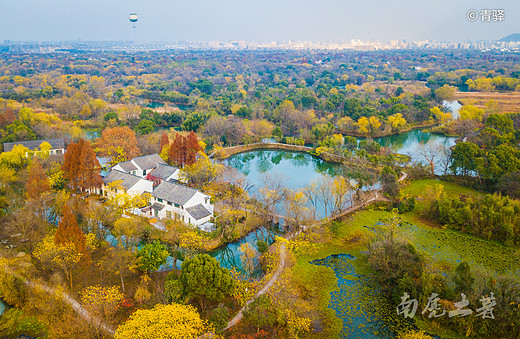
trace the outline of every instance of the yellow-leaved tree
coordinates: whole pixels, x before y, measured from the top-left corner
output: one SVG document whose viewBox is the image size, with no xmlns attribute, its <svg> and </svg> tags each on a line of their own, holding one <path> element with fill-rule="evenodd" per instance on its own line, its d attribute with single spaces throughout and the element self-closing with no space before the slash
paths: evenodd
<svg viewBox="0 0 520 339">
<path fill-rule="evenodd" d="M 356 124 L 358 126 L 359 130 L 362 134 L 367 134 L 369 130 L 368 129 L 370 125 L 370 123 L 367 117 L 363 117 L 359 118 Z"/>
<path fill-rule="evenodd" d="M 371 116 L 369 119 L 370 128 L 372 136 L 378 129 L 379 129 L 381 125 L 381 121 L 376 117 L 375 116 Z"/>
<path fill-rule="evenodd" d="M 437 107 L 434 107 L 430 109 L 430 111 L 432 116 L 435 117 L 436 121 L 440 123 L 441 124 L 446 125 L 446 123 L 452 118 L 451 113 L 447 112 L 444 112 Z"/>
<path fill-rule="evenodd" d="M 388 117 L 388 121 L 392 128 L 392 131 L 395 132 L 399 131 L 402 127 L 406 125 L 406 121 L 404 117 L 403 117 L 401 113 L 397 113 Z"/>
<path fill-rule="evenodd" d="M 113 321 L 115 315 L 118 309 L 119 304 L 124 300 L 124 295 L 120 292 L 118 287 L 114 286 L 110 287 L 90 286 L 81 291 L 81 300 L 85 308 L 93 315 L 109 322 Z"/>
<path fill-rule="evenodd" d="M 152 338 L 159 339 L 165 338 L 188 339 L 195 338 L 211 330 L 207 322 L 201 319 L 197 311 L 191 305 L 182 305 L 173 303 L 168 305 L 158 304 L 152 309 L 147 310 L 141 309 L 132 314 L 128 320 L 117 329 L 114 339 L 125 339 L 129 338 L 138 339 Z"/>
</svg>

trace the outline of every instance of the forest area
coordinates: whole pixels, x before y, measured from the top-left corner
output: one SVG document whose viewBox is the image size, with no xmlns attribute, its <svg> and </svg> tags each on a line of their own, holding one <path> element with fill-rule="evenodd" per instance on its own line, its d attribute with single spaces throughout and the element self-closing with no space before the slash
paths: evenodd
<svg viewBox="0 0 520 339">
<path fill-rule="evenodd" d="M 371 289 L 387 296 L 363 295 L 371 307 L 395 311 L 406 293 L 426 304 L 431 293 L 443 294 L 439 302 L 448 312 L 460 308 L 451 301 L 467 297 L 475 306 L 484 295 L 496 298 L 496 320 L 456 317 L 440 323 L 424 312 L 416 322 L 393 314 L 376 314 L 389 323 L 394 338 L 428 338 L 427 333 L 448 337 L 516 337 L 520 335 L 520 264 L 520 111 L 501 108 L 500 96 L 520 92 L 520 64 L 518 55 L 498 52 L 485 54 L 467 50 L 370 52 L 177 50 L 145 53 L 85 52 L 42 54 L 0 53 L 0 174 L 0 297 L 7 306 L 0 318 L 0 336 L 51 338 L 147 338 L 159 332 L 165 338 L 194 338 L 210 334 L 224 338 L 338 338 L 342 325 L 328 304 L 335 280 L 332 271 L 309 263 L 342 252 L 356 255 L 355 265 L 370 279 Z M 164 220 L 164 230 L 156 228 L 149 219 L 128 212 L 150 205 L 150 195 L 133 195 L 117 184 L 108 187 L 117 193 L 109 197 L 94 193 L 102 186 L 103 171 L 120 163 L 156 152 L 167 164 L 178 168 L 186 186 L 208 194 L 215 206 L 214 231 L 204 232 L 176 219 Z M 335 155 L 339 173 L 300 189 L 291 188 L 280 178 L 267 176 L 255 191 L 243 172 L 210 157 L 216 151 L 257 142 L 309 147 L 307 154 L 326 160 Z M 433 258 L 423 251 L 425 239 L 408 235 L 412 224 L 433 234 L 441 232 L 455 242 L 479 241 L 484 258 L 497 246 L 510 260 L 495 267 L 463 253 L 458 263 Z M 419 144 L 419 163 L 376 142 L 376 138 L 398 135 L 417 129 L 457 139 L 447 150 L 429 142 Z M 284 233 L 238 248 L 244 271 L 224 268 L 211 253 L 273 223 L 281 212 L 286 216 Z M 456 118 L 444 105 L 459 100 L 459 93 L 485 94 L 486 101 L 465 100 Z M 358 203 L 367 208 L 333 221 L 319 217 L 339 214 Z M 63 138 L 64 154 L 51 154 L 51 141 Z M 229 321 L 242 309 L 243 320 L 227 330 Z M 253 298 L 275 275 L 275 282 L 265 294 Z M 17 143 L 41 140 L 34 150 Z M 315 277 L 323 274 L 323 289 L 317 288 Z M 372 193 L 383 198 L 367 204 Z"/>
</svg>

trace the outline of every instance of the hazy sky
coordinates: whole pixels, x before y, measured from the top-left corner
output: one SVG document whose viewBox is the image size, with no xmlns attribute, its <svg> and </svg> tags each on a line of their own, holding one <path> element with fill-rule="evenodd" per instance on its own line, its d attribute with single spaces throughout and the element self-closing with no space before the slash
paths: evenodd
<svg viewBox="0 0 520 339">
<path fill-rule="evenodd" d="M 163 41 L 194 40 L 200 41 L 223 40 L 271 41 L 278 40 L 348 41 L 352 39 L 376 40 L 406 39 L 411 40 L 431 39 L 438 40 L 466 40 L 497 39 L 512 33 L 520 33 L 520 0 L 496 0 L 492 1 L 472 0 L 225 0 L 0 0 L 0 40 L 36 40 L 40 41 L 63 40 L 130 40 Z M 466 18 L 469 9 L 500 9 L 505 11 L 504 22 L 482 22 L 480 17 L 473 23 Z M 139 20 L 134 30 L 128 19 L 130 12 L 138 12 Z"/>
</svg>

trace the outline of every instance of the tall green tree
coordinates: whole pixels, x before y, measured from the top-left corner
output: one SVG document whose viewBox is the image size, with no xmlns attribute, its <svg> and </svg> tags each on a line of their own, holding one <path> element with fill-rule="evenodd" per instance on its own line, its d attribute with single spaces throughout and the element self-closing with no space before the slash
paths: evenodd
<svg viewBox="0 0 520 339">
<path fill-rule="evenodd" d="M 137 266 L 142 272 L 146 273 L 158 270 L 161 265 L 165 264 L 169 253 L 168 253 L 166 245 L 162 244 L 158 241 L 154 241 L 153 243 L 147 244 L 137 251 Z"/>
<path fill-rule="evenodd" d="M 182 272 L 180 278 L 184 294 L 188 297 L 197 299 L 202 310 L 204 311 L 210 301 L 215 302 L 219 302 L 232 293 L 234 288 L 234 282 L 229 270 L 222 268 L 216 259 L 206 254 L 200 254 L 191 259 L 183 262 L 181 268 Z"/>
</svg>

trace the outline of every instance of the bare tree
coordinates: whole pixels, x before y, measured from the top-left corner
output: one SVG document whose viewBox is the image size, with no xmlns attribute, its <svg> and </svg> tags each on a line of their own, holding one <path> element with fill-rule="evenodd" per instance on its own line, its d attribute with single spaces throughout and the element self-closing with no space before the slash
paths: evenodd
<svg viewBox="0 0 520 339">
<path fill-rule="evenodd" d="M 285 213 L 287 217 L 287 226 L 293 231 L 298 230 L 303 224 L 308 223 L 311 219 L 311 212 L 308 206 L 307 198 L 303 191 L 297 191 L 287 190 L 285 196 L 284 202 L 285 208 Z"/>
<path fill-rule="evenodd" d="M 431 174 L 434 175 L 436 160 L 437 159 L 443 154 L 444 150 L 442 146 L 437 144 L 430 140 L 425 144 L 420 144 L 418 147 L 418 154 L 422 156 L 428 162 L 430 166 Z"/>
<path fill-rule="evenodd" d="M 449 167 L 451 163 L 451 149 L 449 148 L 444 148 L 443 151 L 440 156 L 439 164 L 440 164 L 444 175 L 446 175 L 448 173 Z"/>
<path fill-rule="evenodd" d="M 314 191 L 317 197 L 317 199 L 323 209 L 325 216 L 328 215 L 333 206 L 332 199 L 333 193 L 333 189 L 332 178 L 328 177 L 329 176 L 324 176 L 319 180 L 312 185 Z"/>
<path fill-rule="evenodd" d="M 280 208 L 286 197 L 287 188 L 285 184 L 286 180 L 283 175 L 278 174 L 272 175 L 266 174 L 260 178 L 263 186 L 260 188 L 261 200 L 263 203 L 267 213 L 270 216 L 272 216 L 279 213 Z"/>
</svg>

